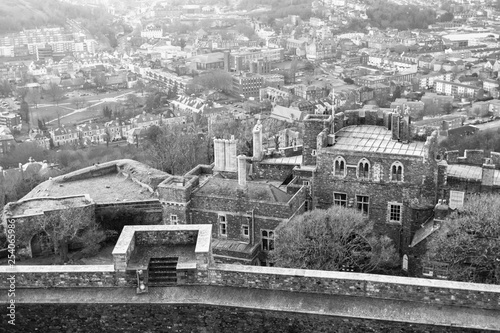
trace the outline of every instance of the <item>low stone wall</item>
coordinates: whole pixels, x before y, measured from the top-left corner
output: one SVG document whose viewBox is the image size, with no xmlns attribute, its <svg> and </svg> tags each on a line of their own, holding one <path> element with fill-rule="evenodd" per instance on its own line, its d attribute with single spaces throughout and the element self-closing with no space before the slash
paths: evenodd
<svg viewBox="0 0 500 333">
<path fill-rule="evenodd" d="M 115 274 L 113 265 L 52 265 L 48 266 L 15 266 L 11 268 L 4 266 L 0 266 L 0 289 L 7 289 L 11 288 L 11 282 L 16 288 L 69 288 L 92 287 L 125 287 L 135 285 L 135 275 L 131 278 L 124 275 L 119 275 Z M 14 277 L 14 283 L 7 278 Z"/>
<path fill-rule="evenodd" d="M 500 310 L 500 286 L 428 279 L 412 278 L 356 273 L 335 272 L 267 267 L 220 264 L 209 270 L 208 284 L 212 285 L 253 288 L 341 295 L 413 301 L 436 304 L 464 306 L 475 308 Z"/>
<path fill-rule="evenodd" d="M 163 245 L 161 244 L 170 245 L 179 245 L 196 244 L 198 232 L 198 230 L 190 230 L 186 231 L 136 231 L 135 235 L 136 239 L 136 245 Z"/>
<path fill-rule="evenodd" d="M 434 304 L 496 310 L 500 310 L 500 286 L 449 281 L 354 273 L 335 272 L 223 264 L 219 264 L 208 268 L 192 264 L 179 265 L 178 280 L 179 285 L 207 285 L 287 291 L 398 300 Z M 15 276 L 15 288 L 115 287 L 134 287 L 136 284 L 134 271 L 126 271 L 115 272 L 113 265 L 85 266 L 30 266 L 0 267 L 0 289 L 10 289 L 9 277 Z"/>
</svg>

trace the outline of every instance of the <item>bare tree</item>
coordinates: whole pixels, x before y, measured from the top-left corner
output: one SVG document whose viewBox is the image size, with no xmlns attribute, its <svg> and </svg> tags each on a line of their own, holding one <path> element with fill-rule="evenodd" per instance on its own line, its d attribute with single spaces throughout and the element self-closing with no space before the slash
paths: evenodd
<svg viewBox="0 0 500 333">
<path fill-rule="evenodd" d="M 50 83 L 49 88 L 47 91 L 47 93 L 50 97 L 51 96 L 53 102 L 55 102 L 57 106 L 61 100 L 62 100 L 64 96 L 64 92 L 63 90 L 58 84 L 54 83 Z"/>
<path fill-rule="evenodd" d="M 74 202 L 68 201 L 64 201 L 60 204 L 64 207 L 57 210 L 48 211 L 38 218 L 30 223 L 26 223 L 18 230 L 20 234 L 19 238 L 28 242 L 34 234 L 45 233 L 51 241 L 55 252 L 59 253 L 61 262 L 68 262 L 68 245 L 71 243 L 78 243 L 82 245 L 84 250 L 87 254 L 94 254 L 99 248 L 99 243 L 105 240 L 105 235 L 96 223 L 93 211 L 90 206 L 83 206 L 75 207 Z"/>
<path fill-rule="evenodd" d="M 145 82 L 139 79 L 136 84 L 135 87 L 135 88 L 141 92 L 141 95 L 145 94 L 144 93 L 144 91 L 146 87 Z"/>
<path fill-rule="evenodd" d="M 3 80 L 0 85 L 0 93 L 1 93 L 3 97 L 8 97 L 12 92 L 12 88 L 8 80 Z"/>
<path fill-rule="evenodd" d="M 227 72 L 220 70 L 213 70 L 215 71 L 208 72 L 197 77 L 193 79 L 193 84 L 202 86 L 207 89 L 216 89 L 223 92 L 227 93 L 231 90 L 232 86 L 232 79 L 231 75 Z"/>
<path fill-rule="evenodd" d="M 128 94 L 127 96 L 126 103 L 131 106 L 133 107 L 134 112 L 139 104 L 139 98 L 134 94 Z"/>
<path fill-rule="evenodd" d="M 26 97 L 27 102 L 32 104 L 36 107 L 34 108 L 38 108 L 38 104 L 40 103 L 41 99 L 41 93 L 37 90 L 30 90 Z"/>
<path fill-rule="evenodd" d="M 427 244 L 427 259 L 432 262 L 442 263 L 447 266 L 446 276 L 452 280 L 482 283 L 500 284 L 500 264 L 499 260 L 500 246 L 500 225 L 497 220 L 500 213 L 500 195 L 487 193 L 475 196 L 469 196 L 465 202 L 463 208 L 460 208 L 440 224 L 440 228 L 431 236 Z"/>
<path fill-rule="evenodd" d="M 19 99 L 21 99 L 21 101 L 25 101 L 25 99 L 29 92 L 29 88 L 25 87 L 19 87 L 16 89 L 16 93 Z"/>
<path fill-rule="evenodd" d="M 198 164 L 202 163 L 206 163 L 205 154 L 206 144 L 198 138 L 198 133 L 188 132 L 180 125 L 171 125 L 171 126 L 160 128 L 156 126 L 151 126 L 148 130 L 144 144 L 144 148 L 154 167 L 172 174 L 183 174 Z"/>
<path fill-rule="evenodd" d="M 377 237 L 373 232 L 373 223 L 368 222 L 362 213 L 353 208 L 347 208 L 336 205 L 327 210 L 316 209 L 298 216 L 287 222 L 280 224 L 275 231 L 275 243 L 267 245 L 276 266 L 283 267 L 326 270 L 340 270 L 344 269 L 367 272 L 382 268 L 392 266 L 399 261 L 394 247 L 391 240 L 387 237 Z"/>
</svg>

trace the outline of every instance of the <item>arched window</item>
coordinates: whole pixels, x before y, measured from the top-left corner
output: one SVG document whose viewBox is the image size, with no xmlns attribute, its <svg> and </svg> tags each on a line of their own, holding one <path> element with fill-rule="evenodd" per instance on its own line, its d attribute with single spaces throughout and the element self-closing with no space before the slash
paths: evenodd
<svg viewBox="0 0 500 333">
<path fill-rule="evenodd" d="M 359 161 L 357 171 L 358 178 L 363 179 L 369 179 L 370 177 L 370 164 L 368 160 L 364 158 Z"/>
<path fill-rule="evenodd" d="M 404 179 L 404 168 L 401 162 L 397 161 L 398 162 L 394 162 L 391 167 L 391 181 L 402 182 Z"/>
<path fill-rule="evenodd" d="M 334 164 L 334 175 L 337 176 L 341 177 L 345 177 L 346 173 L 346 163 L 344 159 L 340 156 L 339 156 L 335 159 Z"/>
</svg>

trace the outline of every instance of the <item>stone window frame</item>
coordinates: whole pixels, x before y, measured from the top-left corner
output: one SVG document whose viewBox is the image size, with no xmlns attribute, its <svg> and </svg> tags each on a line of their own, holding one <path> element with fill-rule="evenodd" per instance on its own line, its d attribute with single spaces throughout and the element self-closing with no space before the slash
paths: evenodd
<svg viewBox="0 0 500 333">
<path fill-rule="evenodd" d="M 399 161 L 395 161 L 395 162 L 391 164 L 390 171 L 389 176 L 390 174 L 390 181 L 393 182 L 404 182 L 404 165 Z M 400 177 L 400 179 L 398 179 L 398 168 L 401 168 Z M 395 169 L 396 173 L 393 172 Z"/>
<path fill-rule="evenodd" d="M 334 159 L 333 164 L 333 175 L 336 177 L 345 178 L 347 174 L 347 164 L 345 160 L 342 156 L 338 156 Z M 337 170 L 337 163 L 338 163 L 340 171 L 338 173 Z M 342 167 L 343 164 L 343 168 Z"/>
<path fill-rule="evenodd" d="M 176 225 L 178 224 L 178 215 L 176 214 L 170 214 L 170 220 L 171 224 Z"/>
<path fill-rule="evenodd" d="M 261 241 L 261 247 L 263 251 L 269 251 L 274 249 L 275 233 L 275 231 L 271 229 L 260 229 Z"/>
<path fill-rule="evenodd" d="M 370 211 L 370 196 L 366 195 L 362 195 L 356 194 L 355 197 L 355 203 L 356 209 L 357 209 L 365 215 L 368 216 Z M 366 212 L 363 208 L 363 206 L 366 206 Z M 366 198 L 368 200 L 366 201 L 362 200 Z M 362 198 L 364 198 L 361 200 L 358 199 Z M 361 206 L 361 210 L 360 208 Z"/>
<path fill-rule="evenodd" d="M 371 179 L 370 172 L 371 174 L 371 164 L 369 160 L 365 158 L 363 158 L 359 160 L 359 161 L 356 168 L 356 174 L 358 179 L 367 180 Z M 365 168 L 366 170 L 366 176 L 365 173 Z M 363 171 L 363 173 L 360 172 Z"/>
<path fill-rule="evenodd" d="M 333 204 L 345 207 L 347 207 L 348 203 L 348 198 L 347 193 L 341 192 L 333 192 Z M 336 195 L 343 195 L 344 197 L 344 199 L 341 198 L 337 199 L 336 200 Z"/>
<path fill-rule="evenodd" d="M 249 238 L 250 234 L 249 224 L 242 224 L 241 227 L 241 236 L 245 238 Z"/>
<path fill-rule="evenodd" d="M 218 214 L 218 220 L 217 218 L 218 224 L 219 236 L 223 237 L 227 237 L 228 233 L 228 229 L 227 218 L 226 214 Z"/>
<path fill-rule="evenodd" d="M 396 224 L 402 224 L 403 216 L 403 204 L 400 202 L 391 201 L 387 203 L 387 223 Z M 399 207 L 399 213 L 396 213 L 399 215 L 399 219 L 392 219 L 392 214 L 397 212 L 393 211 L 393 207 L 397 207 L 395 206 Z"/>
</svg>

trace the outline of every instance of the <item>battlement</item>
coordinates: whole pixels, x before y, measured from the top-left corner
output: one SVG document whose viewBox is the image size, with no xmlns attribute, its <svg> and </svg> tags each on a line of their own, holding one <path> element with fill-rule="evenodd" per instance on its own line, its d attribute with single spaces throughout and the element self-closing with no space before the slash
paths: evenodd
<svg viewBox="0 0 500 333">
<path fill-rule="evenodd" d="M 485 153 L 484 150 L 468 150 L 466 149 L 463 156 L 461 156 L 458 150 L 447 151 L 445 154 L 445 160 L 450 164 L 460 164 L 481 166 L 485 165 L 494 165 L 494 169 L 500 169 L 500 152 L 490 152 L 490 154 Z"/>
</svg>

